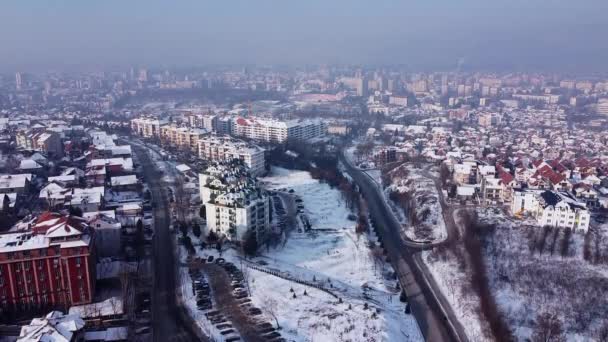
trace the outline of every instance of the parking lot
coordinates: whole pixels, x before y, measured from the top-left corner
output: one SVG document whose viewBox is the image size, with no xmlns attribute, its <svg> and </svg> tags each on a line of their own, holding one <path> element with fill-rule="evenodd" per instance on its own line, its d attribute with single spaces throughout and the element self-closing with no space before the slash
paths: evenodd
<svg viewBox="0 0 608 342">
<path fill-rule="evenodd" d="M 268 322 L 261 309 L 252 305 L 243 272 L 237 266 L 220 258 L 215 259 L 211 256 L 206 259 L 198 259 L 191 263 L 189 272 L 192 282 L 192 286 L 198 310 L 203 311 L 206 318 L 219 332 L 225 341 L 260 341 L 277 342 L 284 341 L 279 332 Z"/>
</svg>

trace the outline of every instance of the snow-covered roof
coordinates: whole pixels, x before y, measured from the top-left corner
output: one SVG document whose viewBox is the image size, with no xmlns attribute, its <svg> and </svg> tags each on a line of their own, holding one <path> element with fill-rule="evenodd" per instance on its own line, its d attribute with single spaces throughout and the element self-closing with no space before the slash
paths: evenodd
<svg viewBox="0 0 608 342">
<path fill-rule="evenodd" d="M 124 313 L 122 299 L 118 297 L 112 297 L 103 301 L 89 304 L 74 306 L 70 307 L 69 313 L 78 315 L 86 319 L 90 318 L 94 318 L 107 316 L 120 315 Z"/>
<path fill-rule="evenodd" d="M 22 327 L 19 337 L 16 341 L 21 342 L 69 342 L 73 340 L 73 335 L 84 328 L 85 323 L 79 315 L 75 314 L 64 315 L 64 314 L 58 311 L 53 311 L 42 318 L 34 318 L 29 324 Z"/>
<path fill-rule="evenodd" d="M 126 176 L 121 176 L 111 177 L 111 186 L 115 186 L 128 185 L 137 184 L 137 177 L 134 175 L 128 175 Z"/>
<path fill-rule="evenodd" d="M 185 164 L 180 164 L 176 166 L 176 169 L 181 172 L 184 173 L 182 172 L 186 172 L 192 169 L 187 165 Z"/>
<path fill-rule="evenodd" d="M 10 189 L 21 188 L 25 187 L 27 181 L 31 181 L 33 175 L 28 173 L 26 174 L 1 175 L 0 176 L 0 189 Z"/>
<path fill-rule="evenodd" d="M 19 168 L 22 170 L 30 170 L 39 169 L 43 167 L 35 161 L 31 159 L 23 159 L 25 160 L 21 160 Z"/>
<path fill-rule="evenodd" d="M 475 192 L 475 187 L 473 186 L 458 186 L 457 189 L 457 195 L 460 196 L 473 196 Z"/>
</svg>

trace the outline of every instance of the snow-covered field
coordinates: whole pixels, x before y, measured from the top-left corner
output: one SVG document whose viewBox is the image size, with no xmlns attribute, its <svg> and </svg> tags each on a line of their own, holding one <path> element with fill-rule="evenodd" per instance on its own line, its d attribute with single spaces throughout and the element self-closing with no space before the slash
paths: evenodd
<svg viewBox="0 0 608 342">
<path fill-rule="evenodd" d="M 404 314 L 404 305 L 399 302 L 395 281 L 388 276 L 389 270 L 375 262 L 365 235 L 359 236 L 355 233 L 355 222 L 348 219 L 349 212 L 338 189 L 331 189 L 328 185 L 311 178 L 308 172 L 273 168 L 271 176 L 261 179 L 269 189 L 291 189 L 303 200 L 304 212 L 308 217 L 312 226 L 311 233 L 293 233 L 283 246 L 263 253 L 256 261 L 263 261 L 265 268 L 281 272 L 291 278 L 315 282 L 331 290 L 343 299 L 343 303 L 324 292 L 306 286 L 307 296 L 303 296 L 305 286 L 251 269 L 249 278 L 253 299 L 261 308 L 269 297 L 277 302 L 279 323 L 283 328 L 282 334 L 291 340 L 298 341 L 418 341 L 422 339 L 413 316 Z M 293 299 L 292 286 L 298 298 Z M 367 302 L 368 309 L 363 308 Z"/>
<path fill-rule="evenodd" d="M 423 170 L 410 164 L 404 164 L 388 172 L 392 183 L 384 189 L 384 194 L 396 215 L 402 224 L 406 236 L 413 241 L 439 241 L 447 238 L 447 232 L 444 220 L 442 216 L 442 210 L 438 193 L 433 180 L 427 177 Z M 408 193 L 414 202 L 411 206 L 416 212 L 415 216 L 407 214 L 405 209 L 400 204 L 390 199 L 391 193 L 394 193 L 402 195 Z M 432 170 L 428 173 L 433 176 Z"/>
</svg>

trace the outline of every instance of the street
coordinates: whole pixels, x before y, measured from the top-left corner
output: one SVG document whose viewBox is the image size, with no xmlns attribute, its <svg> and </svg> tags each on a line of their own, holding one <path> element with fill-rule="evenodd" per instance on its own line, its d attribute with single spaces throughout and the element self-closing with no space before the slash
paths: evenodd
<svg viewBox="0 0 608 342">
<path fill-rule="evenodd" d="M 170 222 L 167 197 L 163 189 L 157 168 L 143 147 L 132 144 L 133 149 L 137 155 L 142 166 L 143 176 L 149 186 L 154 204 L 154 221 L 155 233 L 152 246 L 154 281 L 152 297 L 152 324 L 154 341 L 194 341 L 199 340 L 189 325 L 182 321 L 180 314 L 176 305 L 175 294 L 176 281 L 174 255 L 172 238 L 169 228 Z"/>
<path fill-rule="evenodd" d="M 379 234 L 393 266 L 399 277 L 401 285 L 405 290 L 413 312 L 426 341 L 467 341 L 466 334 L 444 297 L 434 283 L 433 278 L 424 267 L 419 266 L 415 254 L 421 250 L 422 245 L 416 243 L 408 244 L 401 237 L 400 231 L 401 226 L 386 203 L 378 187 L 370 177 L 352 165 L 342 154 L 341 159 L 348 173 L 355 181 L 360 188 L 363 195 L 367 200 L 371 216 L 375 220 Z"/>
</svg>

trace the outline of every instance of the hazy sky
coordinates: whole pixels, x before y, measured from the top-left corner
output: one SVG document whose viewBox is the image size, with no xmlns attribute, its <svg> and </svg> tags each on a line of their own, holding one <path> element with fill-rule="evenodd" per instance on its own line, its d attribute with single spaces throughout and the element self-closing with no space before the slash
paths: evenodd
<svg viewBox="0 0 608 342">
<path fill-rule="evenodd" d="M 491 67 L 532 68 L 536 66 L 597 69 L 605 72 L 608 68 L 608 0 L 371 0 L 130 0 L 1 0 L 0 5 L 0 68 L 7 70 L 19 68 L 66 68 L 96 66 L 156 65 L 255 64 L 277 63 L 288 64 L 346 63 L 365 64 L 402 64 L 414 67 L 442 67 L 454 65 L 459 57 L 464 57 L 468 65 L 484 68 Z"/>
</svg>

